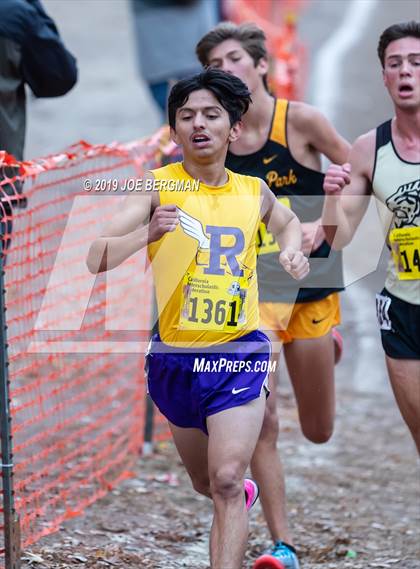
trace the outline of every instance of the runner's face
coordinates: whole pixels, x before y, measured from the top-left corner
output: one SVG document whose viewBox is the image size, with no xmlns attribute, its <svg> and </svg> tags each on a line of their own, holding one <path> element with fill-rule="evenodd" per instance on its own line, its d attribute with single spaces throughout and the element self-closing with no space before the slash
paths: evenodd
<svg viewBox="0 0 420 569">
<path fill-rule="evenodd" d="M 220 151 L 227 151 L 228 144 L 236 140 L 240 132 L 240 123 L 231 127 L 228 113 L 210 90 L 203 89 L 192 92 L 184 105 L 176 111 L 176 130 L 171 130 L 174 141 L 182 146 L 184 154 L 200 158 L 216 156 Z"/>
<path fill-rule="evenodd" d="M 395 105 L 399 108 L 408 110 L 412 109 L 416 110 L 420 108 L 420 40 L 413 37 L 407 37 L 391 42 L 387 47 L 385 53 L 385 64 L 383 72 L 384 82 Z"/>
<path fill-rule="evenodd" d="M 253 59 L 243 47 L 239 41 L 233 39 L 229 39 L 222 42 L 211 50 L 208 55 L 209 67 L 218 68 L 239 78 L 247 85 L 252 94 L 257 87 L 262 85 L 262 77 L 268 72 L 268 64 L 266 60 L 262 58 L 256 66 Z"/>
</svg>

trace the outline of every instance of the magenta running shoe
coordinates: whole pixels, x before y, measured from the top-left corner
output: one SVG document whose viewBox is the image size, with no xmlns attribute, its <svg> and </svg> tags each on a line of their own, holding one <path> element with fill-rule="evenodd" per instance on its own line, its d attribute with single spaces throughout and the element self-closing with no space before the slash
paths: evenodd
<svg viewBox="0 0 420 569">
<path fill-rule="evenodd" d="M 257 500 L 259 495 L 259 487 L 255 481 L 251 479 L 245 478 L 244 481 L 244 487 L 246 503 L 246 507 L 248 511 L 253 507 Z"/>
</svg>

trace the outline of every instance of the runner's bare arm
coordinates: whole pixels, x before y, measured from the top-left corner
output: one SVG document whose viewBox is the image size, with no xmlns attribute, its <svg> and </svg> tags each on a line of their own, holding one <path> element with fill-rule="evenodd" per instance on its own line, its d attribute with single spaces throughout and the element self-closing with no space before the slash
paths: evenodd
<svg viewBox="0 0 420 569">
<path fill-rule="evenodd" d="M 146 194 L 142 193 L 128 196 L 125 200 L 121 211 L 113 219 L 106 228 L 102 236 L 95 240 L 90 247 L 87 259 L 88 269 L 94 274 L 112 269 L 119 265 L 134 253 L 143 248 L 149 243 L 157 240 L 168 231 L 174 231 L 178 223 L 178 215 L 175 205 L 159 206 L 159 194 L 156 190 Z M 142 179 L 153 179 L 152 173 L 146 173 Z"/>
<path fill-rule="evenodd" d="M 343 165 L 332 164 L 327 170 L 324 182 L 325 197 L 322 218 L 322 222 L 327 239 L 334 249 L 340 249 L 347 245 L 351 240 L 366 211 L 369 201 L 368 196 L 372 193 L 371 183 L 375 151 L 375 131 L 372 131 L 356 139 L 349 156 L 349 162 Z"/>
<path fill-rule="evenodd" d="M 302 279 L 309 273 L 309 264 L 307 259 L 303 254 L 301 250 L 302 234 L 300 222 L 291 209 L 280 203 L 264 181 L 261 181 L 261 194 L 262 198 L 261 213 L 261 219 L 266 225 L 269 232 L 273 234 L 277 241 L 281 250 L 279 261 L 287 272 L 296 279 Z"/>
<path fill-rule="evenodd" d="M 351 146 L 335 129 L 326 117 L 316 108 L 304 103 L 297 102 L 293 102 L 293 124 L 294 128 L 301 132 L 308 144 L 319 153 L 325 156 L 332 162 L 338 164 L 342 164 L 346 162 L 348 158 Z"/>
<path fill-rule="evenodd" d="M 342 164 L 347 161 L 350 148 L 350 144 L 342 137 L 337 132 L 328 120 L 320 111 L 313 107 L 304 103 L 298 102 L 292 102 L 290 105 L 290 120 L 292 123 L 293 133 L 296 133 L 302 142 L 307 147 L 307 151 L 316 152 L 318 155 L 323 154 L 331 161 L 338 164 Z M 302 250 L 307 255 L 316 250 L 320 247 L 325 238 L 325 234 L 321 224 L 321 217 L 314 221 L 302 223 Z M 290 135 L 290 144 L 297 138 Z"/>
</svg>

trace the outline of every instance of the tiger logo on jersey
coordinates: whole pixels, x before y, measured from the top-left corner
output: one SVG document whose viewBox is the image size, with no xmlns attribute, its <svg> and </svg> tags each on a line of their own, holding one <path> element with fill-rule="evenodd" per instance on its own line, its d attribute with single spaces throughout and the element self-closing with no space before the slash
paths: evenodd
<svg viewBox="0 0 420 569">
<path fill-rule="evenodd" d="M 415 227 L 419 225 L 420 217 L 420 179 L 414 181 L 399 187 L 397 191 L 386 199 L 386 204 L 390 210 L 394 213 L 394 222 L 396 228 L 401 228 L 413 226 Z"/>
</svg>

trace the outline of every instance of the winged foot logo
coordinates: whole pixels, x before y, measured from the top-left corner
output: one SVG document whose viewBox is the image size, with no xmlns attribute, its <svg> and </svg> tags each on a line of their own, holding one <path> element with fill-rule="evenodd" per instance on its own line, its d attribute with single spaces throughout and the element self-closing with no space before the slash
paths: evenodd
<svg viewBox="0 0 420 569">
<path fill-rule="evenodd" d="M 197 251 L 209 251 L 209 259 L 208 266 L 204 268 L 203 273 L 209 275 L 224 275 L 226 272 L 234 276 L 240 277 L 244 275 L 245 266 L 237 261 L 237 256 L 241 254 L 245 246 L 245 238 L 241 229 L 237 227 L 206 225 L 205 231 L 200 220 L 197 219 L 178 207 L 177 208 L 181 227 L 184 233 L 197 241 L 198 245 Z M 228 247 L 222 245 L 222 236 L 232 236 L 235 240 L 234 245 Z M 223 257 L 226 259 L 226 263 L 221 262 Z"/>
</svg>

